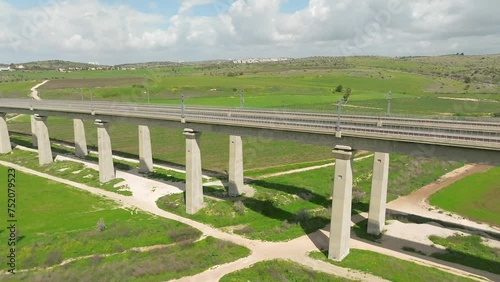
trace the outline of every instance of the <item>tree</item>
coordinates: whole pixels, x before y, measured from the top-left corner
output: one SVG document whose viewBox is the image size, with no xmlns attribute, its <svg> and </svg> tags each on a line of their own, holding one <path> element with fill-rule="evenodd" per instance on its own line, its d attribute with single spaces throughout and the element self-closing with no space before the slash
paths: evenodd
<svg viewBox="0 0 500 282">
<path fill-rule="evenodd" d="M 471 78 L 467 76 L 467 77 L 464 78 L 465 83 L 467 83 L 467 84 L 471 83 Z"/>
<path fill-rule="evenodd" d="M 343 90 L 343 86 L 341 85 L 339 85 L 337 86 L 335 91 L 341 93 Z"/>
<path fill-rule="evenodd" d="M 347 102 L 351 95 L 351 88 L 347 88 L 346 91 L 346 92 L 343 97 L 344 98 L 344 102 Z"/>
</svg>

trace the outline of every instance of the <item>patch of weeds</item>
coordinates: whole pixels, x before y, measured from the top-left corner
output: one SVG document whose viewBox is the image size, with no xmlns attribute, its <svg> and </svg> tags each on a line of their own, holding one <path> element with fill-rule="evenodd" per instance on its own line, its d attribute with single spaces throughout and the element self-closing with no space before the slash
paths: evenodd
<svg viewBox="0 0 500 282">
<path fill-rule="evenodd" d="M 425 256 L 426 256 L 428 255 L 423 252 L 412 247 L 404 246 L 403 245 L 402 250 L 403 250 L 407 252 L 410 252 L 418 254 Z"/>
<path fill-rule="evenodd" d="M 296 214 L 296 218 L 295 218 L 297 222 L 305 222 L 311 219 L 311 216 L 308 210 L 306 209 L 302 209 Z"/>
<path fill-rule="evenodd" d="M 243 226 L 245 227 L 239 227 L 241 228 L 234 229 L 234 233 L 237 234 L 247 234 L 254 233 L 255 231 L 252 227 L 248 226 Z"/>
<path fill-rule="evenodd" d="M 234 203 L 234 208 L 235 212 L 236 212 L 241 215 L 243 215 L 244 214 L 246 210 L 245 206 L 242 201 L 237 201 L 235 202 Z"/>
<path fill-rule="evenodd" d="M 467 236 L 458 234 L 446 238 L 435 236 L 430 236 L 429 239 L 434 243 L 446 247 L 446 253 L 434 253 L 430 256 L 443 260 L 463 265 L 497 274 L 500 274 L 500 249 L 490 247 L 484 244 L 480 236 L 474 235 Z"/>
</svg>

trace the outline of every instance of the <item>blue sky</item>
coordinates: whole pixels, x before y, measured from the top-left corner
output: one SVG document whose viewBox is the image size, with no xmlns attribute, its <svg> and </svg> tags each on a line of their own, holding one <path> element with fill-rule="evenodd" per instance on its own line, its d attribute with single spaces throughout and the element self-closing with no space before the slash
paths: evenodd
<svg viewBox="0 0 500 282">
<path fill-rule="evenodd" d="M 500 1 L 494 0 L 444 0 L 436 1 L 372 0 L 368 1 L 348 0 L 126 0 L 22 0 L 13 1 L 0 0 L 0 63 L 36 60 L 57 59 L 113 64 L 143 61 L 177 61 L 223 59 L 239 59 L 259 57 L 281 57 L 379 55 L 387 56 L 436 55 L 462 52 L 470 54 L 500 53 L 500 17 L 496 14 L 500 7 Z"/>
</svg>

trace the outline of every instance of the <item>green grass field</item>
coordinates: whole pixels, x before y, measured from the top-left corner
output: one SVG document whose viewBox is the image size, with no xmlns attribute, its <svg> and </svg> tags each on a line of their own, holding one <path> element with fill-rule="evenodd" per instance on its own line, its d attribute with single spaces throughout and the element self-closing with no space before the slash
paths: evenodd
<svg viewBox="0 0 500 282">
<path fill-rule="evenodd" d="M 214 265 L 231 261 L 248 255 L 249 251 L 245 248 L 212 238 L 193 243 L 202 235 L 199 231 L 180 223 L 150 215 L 145 213 L 122 208 L 112 201 L 104 199 L 59 183 L 18 172 L 16 174 L 16 197 L 17 241 L 16 249 L 17 255 L 17 270 L 39 267 L 43 268 L 57 265 L 67 259 L 90 255 L 90 258 L 76 261 L 68 265 L 48 271 L 32 271 L 12 276 L 0 275 L 0 279 L 9 279 L 24 281 L 67 281 L 71 280 L 86 281 L 96 281 L 106 277 L 116 281 L 146 281 L 176 278 L 203 271 Z M 167 248 L 144 252 L 130 251 L 135 247 L 145 247 L 168 244 Z M 0 167 L 0 183 L 7 183 L 7 167 Z M 6 229 L 2 229 L 0 236 L 6 242 L 9 235 Z M 0 197 L 2 204 L 7 202 L 7 190 Z M 6 256 L 1 256 L 0 263 L 5 266 Z M 7 220 L 4 214 L 1 220 Z M 111 255 L 105 259 L 102 255 Z M 97 228 L 100 221 L 101 229 Z"/>
<path fill-rule="evenodd" d="M 268 261 L 260 262 L 248 268 L 231 273 L 223 277 L 218 281 L 223 282 L 256 281 L 326 281 L 324 282 L 352 281 L 352 280 L 340 278 L 332 275 L 312 270 L 293 262 L 278 260 L 274 260 L 272 261 Z"/>
<path fill-rule="evenodd" d="M 331 200 L 332 180 L 334 168 L 329 167 L 309 171 L 252 181 L 248 183 L 257 190 L 253 198 L 244 198 L 239 201 L 227 197 L 220 188 L 205 187 L 204 194 L 220 198 L 224 201 L 205 198 L 207 205 L 195 215 L 185 214 L 184 195 L 172 195 L 161 198 L 157 201 L 159 207 L 168 211 L 236 233 L 250 238 L 271 241 L 279 241 L 292 239 L 313 232 L 329 223 Z M 460 166 L 460 164 L 424 159 L 417 159 L 401 156 L 391 156 L 391 167 L 392 173 L 389 184 L 389 201 L 401 195 L 407 195 L 412 191 L 439 178 L 445 172 Z M 353 211 L 355 213 L 367 211 L 371 181 L 371 174 L 373 162 L 373 157 L 354 163 L 354 169 L 356 178 L 354 182 L 355 187 Z"/>
<path fill-rule="evenodd" d="M 310 253 L 310 257 L 320 260 L 343 267 L 357 270 L 369 273 L 394 282 L 404 282 L 411 281 L 415 282 L 442 281 L 458 282 L 465 281 L 476 281 L 468 278 L 458 276 L 430 267 L 419 265 L 415 263 L 376 253 L 368 251 L 355 249 L 351 249 L 350 254 L 341 262 L 334 262 L 328 259 L 326 253 L 316 252 Z"/>
<path fill-rule="evenodd" d="M 458 235 L 454 235 L 446 238 L 435 236 L 431 236 L 430 239 L 433 243 L 440 245 L 446 248 L 447 252 L 445 253 L 435 253 L 431 255 L 434 257 L 443 260 L 460 264 L 474 268 L 483 270 L 500 275 L 500 249 L 493 248 L 488 246 L 483 243 L 481 237 L 477 235 L 466 236 Z"/>
<path fill-rule="evenodd" d="M 331 148 L 304 144 L 269 140 L 261 138 L 244 138 L 244 168 L 247 170 L 299 163 L 310 162 L 332 158 Z M 156 160 L 164 163 L 183 166 L 185 162 L 185 138 L 180 130 L 151 127 L 151 134 L 153 155 Z M 229 136 L 208 133 L 204 133 L 201 138 L 202 165 L 204 169 L 219 172 L 227 171 L 229 160 Z M 123 124 L 110 124 L 110 132 L 113 150 L 138 159 L 138 126 Z M 53 117 L 48 119 L 48 127 L 51 138 L 64 141 L 73 144 L 73 120 Z M 9 125 L 9 130 L 31 134 L 31 130 L 28 115 L 12 121 Z M 97 130 L 92 121 L 85 121 L 87 143 L 89 147 L 97 149 Z"/>
<path fill-rule="evenodd" d="M 500 226 L 500 219 L 498 215 L 500 214 L 500 201 L 498 194 L 500 191 L 500 168 L 496 167 L 485 172 L 469 176 L 432 195 L 429 200 L 430 204 L 439 208 L 456 213 L 476 221 L 485 222 L 496 226 Z"/>
<path fill-rule="evenodd" d="M 498 111 L 500 96 L 498 55 L 486 56 L 450 56 L 415 58 L 356 57 L 344 58 L 329 58 L 310 58 L 294 60 L 285 63 L 248 65 L 235 65 L 226 61 L 220 64 L 139 69 L 132 71 L 82 71 L 67 73 L 60 73 L 48 71 L 29 71 L 0 74 L 0 92 L 7 97 L 25 97 L 36 83 L 48 79 L 52 81 L 39 89 L 43 99 L 79 99 L 90 100 L 91 94 L 94 100 L 146 102 L 148 92 L 152 103 L 180 104 L 179 98 L 182 93 L 186 96 L 188 105 L 239 106 L 238 89 L 245 90 L 245 106 L 252 108 L 281 108 L 310 109 L 334 111 L 336 102 L 344 93 L 331 92 L 339 85 L 353 89 L 346 111 L 366 111 L 384 113 L 387 107 L 386 94 L 393 91 L 392 111 L 396 113 L 417 114 L 489 115 Z M 66 79 L 79 79 L 84 81 L 69 88 Z M 472 98 L 478 101 L 443 100 L 442 98 Z M 244 74 L 232 77 L 229 73 Z M 468 84 L 465 78 L 471 79 Z M 89 82 L 86 88 L 85 79 Z M 95 83 L 101 78 L 101 83 Z"/>
</svg>

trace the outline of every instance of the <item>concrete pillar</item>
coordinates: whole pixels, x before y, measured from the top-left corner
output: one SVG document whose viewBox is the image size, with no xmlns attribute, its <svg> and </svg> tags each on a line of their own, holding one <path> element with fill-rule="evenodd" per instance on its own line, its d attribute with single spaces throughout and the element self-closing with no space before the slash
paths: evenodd
<svg viewBox="0 0 500 282">
<path fill-rule="evenodd" d="M 12 150 L 9 133 L 8 130 L 6 118 L 6 114 L 4 113 L 0 113 L 0 154 L 6 154 L 11 152 Z"/>
<path fill-rule="evenodd" d="M 75 119 L 73 120 L 74 128 L 75 150 L 75 152 L 76 156 L 80 158 L 84 158 L 88 156 L 88 152 L 86 138 L 84 125 L 83 120 L 79 119 Z"/>
<path fill-rule="evenodd" d="M 388 180 L 389 168 L 389 153 L 375 153 L 373 171 L 371 194 L 369 208 L 369 213 L 367 231 L 369 234 L 378 235 L 382 232 L 385 224 L 386 205 L 387 197 Z"/>
<path fill-rule="evenodd" d="M 351 223 L 352 188 L 352 160 L 355 153 L 350 147 L 344 146 L 336 146 L 333 152 L 336 162 L 334 175 L 334 179 L 331 221 L 328 258 L 336 261 L 340 261 L 348 255 L 349 251 L 349 247 Z"/>
<path fill-rule="evenodd" d="M 139 172 L 144 173 L 148 173 L 153 172 L 154 168 L 153 167 L 153 161 L 151 143 L 150 130 L 148 126 L 139 126 L 139 153 L 140 165 Z"/>
<path fill-rule="evenodd" d="M 241 136 L 230 136 L 230 146 L 229 155 L 230 159 L 229 162 L 229 167 L 228 171 L 229 177 L 228 192 L 230 196 L 238 196 L 245 193 L 243 174 L 243 147 L 242 140 Z"/>
<path fill-rule="evenodd" d="M 202 208 L 204 203 L 203 194 L 202 176 L 201 159 L 199 140 L 201 133 L 199 132 L 195 132 L 190 129 L 185 129 L 184 134 L 186 141 L 186 194 L 185 192 L 186 200 L 186 213 L 190 214 L 194 214 Z"/>
<path fill-rule="evenodd" d="M 37 132 L 37 128 L 36 124 L 35 115 L 31 115 L 30 117 L 31 123 L 32 140 L 32 144 L 34 148 L 37 148 L 38 146 Z"/>
<path fill-rule="evenodd" d="M 38 146 L 39 158 L 39 164 L 44 165 L 52 163 L 53 159 L 47 124 L 47 117 L 45 117 L 35 114 L 34 117 L 36 124 L 36 134 Z"/>
<path fill-rule="evenodd" d="M 108 127 L 109 129 L 109 123 L 99 120 L 95 120 L 95 125 L 97 126 L 98 134 L 98 142 L 99 164 L 99 170 L 100 182 L 103 183 L 109 182 L 115 178 L 115 173 L 112 154 L 112 150 L 110 137 Z"/>
</svg>

